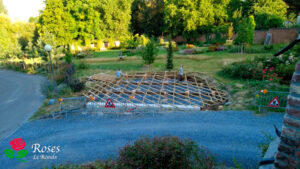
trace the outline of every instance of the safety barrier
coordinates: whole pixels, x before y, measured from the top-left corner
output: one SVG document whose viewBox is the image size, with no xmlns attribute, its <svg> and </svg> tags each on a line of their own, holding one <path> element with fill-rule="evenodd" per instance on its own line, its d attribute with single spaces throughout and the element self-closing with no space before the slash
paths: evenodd
<svg viewBox="0 0 300 169">
<path fill-rule="evenodd" d="M 264 90 L 260 90 L 255 93 L 254 102 L 254 103 L 258 108 L 260 113 L 261 109 L 262 108 L 266 108 L 266 110 L 277 110 L 275 109 L 283 110 L 286 108 L 287 104 L 287 99 L 289 92 L 273 91 L 269 91 L 265 89 Z"/>
</svg>

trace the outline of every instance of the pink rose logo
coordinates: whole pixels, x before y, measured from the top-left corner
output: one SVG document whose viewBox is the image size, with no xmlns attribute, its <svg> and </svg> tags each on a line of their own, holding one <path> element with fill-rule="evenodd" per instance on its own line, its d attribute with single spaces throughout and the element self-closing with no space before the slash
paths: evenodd
<svg viewBox="0 0 300 169">
<path fill-rule="evenodd" d="M 13 150 L 9 149 L 4 150 L 5 155 L 9 158 L 11 159 L 15 158 L 19 161 L 23 162 L 27 162 L 21 159 L 25 157 L 26 155 L 27 157 L 28 151 L 26 150 L 22 150 L 24 149 L 26 144 L 25 141 L 20 138 L 16 138 L 18 139 L 14 139 L 10 141 L 10 144 Z M 18 152 L 15 152 L 16 150 Z M 13 151 L 14 149 L 15 151 Z"/>
</svg>

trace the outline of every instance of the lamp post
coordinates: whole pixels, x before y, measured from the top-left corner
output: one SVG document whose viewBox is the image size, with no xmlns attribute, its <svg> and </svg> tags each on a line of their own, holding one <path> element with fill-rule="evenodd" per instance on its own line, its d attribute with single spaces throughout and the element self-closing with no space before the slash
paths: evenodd
<svg viewBox="0 0 300 169">
<path fill-rule="evenodd" d="M 52 77 L 53 85 L 57 86 L 56 85 L 55 78 L 53 64 L 52 63 L 51 54 L 52 46 L 48 44 L 46 46 L 45 44 L 44 50 L 48 52 L 50 61 L 51 69 Z"/>
</svg>

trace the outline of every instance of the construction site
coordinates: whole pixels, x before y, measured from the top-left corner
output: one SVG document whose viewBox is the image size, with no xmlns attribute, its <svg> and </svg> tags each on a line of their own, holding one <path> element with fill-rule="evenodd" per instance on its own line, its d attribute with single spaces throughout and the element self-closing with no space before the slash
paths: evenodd
<svg viewBox="0 0 300 169">
<path fill-rule="evenodd" d="M 124 74 L 119 80 L 112 76 L 105 74 L 99 74 L 89 77 L 84 95 L 89 101 L 86 105 L 89 110 L 106 113 L 130 113 L 141 112 L 178 111 L 217 110 L 222 108 L 224 104 L 228 101 L 228 94 L 220 89 L 216 84 L 212 83 L 200 73 L 185 73 L 183 76 L 184 80 L 179 82 L 178 73 L 176 72 L 153 72 L 149 73 Z"/>
</svg>

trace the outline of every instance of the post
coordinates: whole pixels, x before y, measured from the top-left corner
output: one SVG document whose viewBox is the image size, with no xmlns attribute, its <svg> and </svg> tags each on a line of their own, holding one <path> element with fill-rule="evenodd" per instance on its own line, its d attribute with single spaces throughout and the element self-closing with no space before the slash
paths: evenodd
<svg viewBox="0 0 300 169">
<path fill-rule="evenodd" d="M 51 54 L 52 46 L 48 44 L 46 46 L 45 44 L 44 50 L 48 52 L 50 61 L 51 71 L 53 83 L 53 84 L 56 89 L 56 83 L 55 79 L 54 70 L 52 62 Z"/>
<path fill-rule="evenodd" d="M 54 72 L 53 63 L 52 65 L 51 51 L 48 51 L 49 55 L 50 63 L 51 67 L 51 71 L 52 77 L 53 85 L 56 86 L 56 82 Z"/>
</svg>

